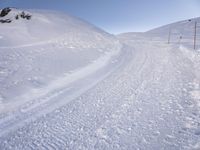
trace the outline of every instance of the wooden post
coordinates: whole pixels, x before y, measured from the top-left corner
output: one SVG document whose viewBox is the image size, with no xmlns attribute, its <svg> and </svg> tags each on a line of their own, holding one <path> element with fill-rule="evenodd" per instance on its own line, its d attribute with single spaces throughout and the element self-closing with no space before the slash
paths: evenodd
<svg viewBox="0 0 200 150">
<path fill-rule="evenodd" d="M 183 37 L 181 35 L 179 38 L 179 45 L 181 45 L 181 41 Z"/>
<path fill-rule="evenodd" d="M 171 28 L 169 29 L 168 40 L 168 44 L 170 44 L 171 32 Z"/>
<path fill-rule="evenodd" d="M 197 26 L 197 21 L 195 21 L 194 32 L 194 51 L 196 48 L 196 38 Z"/>
</svg>

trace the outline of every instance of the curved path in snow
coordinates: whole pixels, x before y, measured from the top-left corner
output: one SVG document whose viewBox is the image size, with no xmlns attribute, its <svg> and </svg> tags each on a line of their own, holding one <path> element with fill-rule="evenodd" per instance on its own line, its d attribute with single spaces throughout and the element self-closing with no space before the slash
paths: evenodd
<svg viewBox="0 0 200 150">
<path fill-rule="evenodd" d="M 85 80 L 80 81 L 74 84 L 74 87 L 86 86 L 83 91 L 76 93 L 76 91 L 72 97 L 68 97 L 68 93 L 77 89 L 66 89 L 57 95 L 54 99 L 59 101 L 54 101 L 53 105 L 56 106 L 51 109 L 52 103 L 41 108 L 44 111 L 31 111 L 28 121 L 14 128 L 9 129 L 9 132 L 0 135 L 0 149 L 50 149 L 106 149 L 110 150 L 123 149 L 146 149 L 150 150 L 161 149 L 200 149 L 200 107 L 198 104 L 198 96 L 194 97 L 191 93 L 200 91 L 199 86 L 199 82 L 197 74 L 194 70 L 195 63 L 187 58 L 179 49 L 163 44 L 144 41 L 138 41 L 136 42 L 128 43 L 128 46 L 124 47 L 124 54 L 121 63 L 110 73 L 103 77 L 101 71 L 94 74 Z M 87 86 L 86 82 L 95 81 L 97 77 L 99 81 Z M 102 78 L 98 78 L 100 74 Z M 38 116 L 37 112 L 41 113 Z"/>
<path fill-rule="evenodd" d="M 74 99 L 79 96 L 102 80 L 107 76 L 117 69 L 121 67 L 126 63 L 127 59 L 130 59 L 130 50 L 123 49 L 125 50 L 121 50 L 108 52 L 103 55 L 96 60 L 92 62 L 88 65 L 71 73 L 57 79 L 50 83 L 49 85 L 42 88 L 35 89 L 29 92 L 25 95 L 21 96 L 21 98 L 27 101 L 14 109 L 13 111 L 2 113 L 0 119 L 0 137 L 7 133 L 20 127 L 27 123 L 36 119 L 39 117 L 44 115 L 68 103 Z"/>
</svg>

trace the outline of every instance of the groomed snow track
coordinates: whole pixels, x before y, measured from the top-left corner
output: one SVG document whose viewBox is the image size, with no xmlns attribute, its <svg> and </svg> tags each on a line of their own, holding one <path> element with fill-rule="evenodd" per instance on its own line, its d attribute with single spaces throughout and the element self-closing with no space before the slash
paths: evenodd
<svg viewBox="0 0 200 150">
<path fill-rule="evenodd" d="M 78 87 L 87 83 L 92 83 L 80 91 L 74 93 L 72 97 L 67 96 L 74 89 L 68 93 L 68 90 L 62 92 L 55 97 L 56 101 L 52 103 L 37 107 L 21 118 L 17 118 L 19 126 L 14 123 L 12 127 L 1 125 L 0 149 L 12 149 L 21 150 L 38 149 L 42 150 L 67 149 L 105 149 L 112 150 L 143 149 L 153 150 L 158 149 L 198 149 L 200 146 L 200 109 L 195 100 L 190 94 L 195 88 L 194 84 L 198 84 L 194 68 L 194 63 L 190 60 L 176 47 L 171 47 L 165 44 L 149 42 L 140 40 L 142 41 L 133 42 L 123 48 L 123 54 L 120 63 L 111 71 L 107 70 L 109 73 L 103 76 L 100 70 L 86 79 L 76 82 L 74 87 Z M 27 121 L 22 121 L 23 117 L 27 118 Z"/>
</svg>

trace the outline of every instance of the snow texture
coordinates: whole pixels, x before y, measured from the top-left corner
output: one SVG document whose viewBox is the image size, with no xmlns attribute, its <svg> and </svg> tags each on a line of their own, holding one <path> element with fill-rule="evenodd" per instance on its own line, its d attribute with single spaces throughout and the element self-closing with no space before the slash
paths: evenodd
<svg viewBox="0 0 200 150">
<path fill-rule="evenodd" d="M 115 37 L 95 27 L 76 18 L 55 12 L 28 10 L 33 17 L 29 20 L 16 20 L 8 24 L 0 24 L 0 115 L 0 149 L 24 150 L 39 149 L 49 150 L 53 149 L 93 149 L 120 150 L 135 149 L 139 150 L 176 149 L 187 150 L 200 149 L 200 51 L 192 49 L 188 42 L 167 44 L 165 37 L 169 26 L 156 29 L 146 33 L 125 33 Z M 12 9 L 10 16 L 21 11 Z M 183 25 L 189 28 L 193 25 L 188 22 Z M 180 22 L 171 25 L 179 28 Z"/>
</svg>

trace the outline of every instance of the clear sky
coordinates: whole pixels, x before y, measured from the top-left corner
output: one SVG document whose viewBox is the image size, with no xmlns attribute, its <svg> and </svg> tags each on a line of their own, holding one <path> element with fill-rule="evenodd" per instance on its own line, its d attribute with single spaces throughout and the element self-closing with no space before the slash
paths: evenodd
<svg viewBox="0 0 200 150">
<path fill-rule="evenodd" d="M 9 6 L 20 8 L 26 8 L 49 9 L 63 11 L 88 21 L 105 30 L 111 33 L 118 33 L 136 31 L 146 31 L 153 28 L 180 20 L 185 19 L 196 17 L 200 17 L 200 0 L 0 0 L 0 6 L 1 8 Z"/>
</svg>

